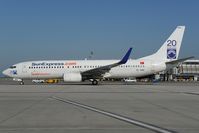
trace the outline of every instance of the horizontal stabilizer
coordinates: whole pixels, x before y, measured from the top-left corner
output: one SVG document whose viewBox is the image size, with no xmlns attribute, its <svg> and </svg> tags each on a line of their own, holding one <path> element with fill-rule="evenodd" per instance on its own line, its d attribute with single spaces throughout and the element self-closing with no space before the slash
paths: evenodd
<svg viewBox="0 0 199 133">
<path fill-rule="evenodd" d="M 194 56 L 192 56 L 190 57 L 184 58 L 172 61 L 166 62 L 167 65 L 172 65 L 180 63 L 186 61 L 186 60 L 194 58 Z"/>
</svg>

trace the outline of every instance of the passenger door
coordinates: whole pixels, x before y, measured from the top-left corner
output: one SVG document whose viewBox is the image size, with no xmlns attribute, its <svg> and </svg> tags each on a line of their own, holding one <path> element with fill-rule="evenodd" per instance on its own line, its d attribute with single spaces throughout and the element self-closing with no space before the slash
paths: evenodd
<svg viewBox="0 0 199 133">
<path fill-rule="evenodd" d="M 22 67 L 22 71 L 23 73 L 27 73 L 27 65 L 23 65 Z"/>
</svg>

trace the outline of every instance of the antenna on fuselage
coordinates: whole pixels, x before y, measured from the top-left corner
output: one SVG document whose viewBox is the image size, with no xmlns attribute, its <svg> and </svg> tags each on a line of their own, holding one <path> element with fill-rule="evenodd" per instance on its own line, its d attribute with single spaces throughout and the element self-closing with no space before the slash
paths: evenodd
<svg viewBox="0 0 199 133">
<path fill-rule="evenodd" d="M 93 59 L 94 52 L 92 51 L 90 51 L 90 53 L 88 57 L 89 60 Z"/>
</svg>

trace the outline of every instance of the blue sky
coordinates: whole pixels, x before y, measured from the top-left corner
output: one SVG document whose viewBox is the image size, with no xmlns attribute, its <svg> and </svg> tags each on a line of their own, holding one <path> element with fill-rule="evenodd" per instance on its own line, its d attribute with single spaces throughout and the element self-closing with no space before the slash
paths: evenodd
<svg viewBox="0 0 199 133">
<path fill-rule="evenodd" d="M 12 64 L 23 61 L 49 59 L 83 59 L 89 56 L 90 51 L 94 52 L 93 59 L 120 59 L 129 47 L 133 47 L 132 58 L 138 58 L 152 53 L 156 51 L 173 31 L 177 25 L 186 25 L 186 30 L 180 54 L 181 57 L 193 55 L 199 58 L 199 36 L 199 18 L 198 14 L 199 10 L 199 2 L 195 0 L 169 0 L 165 1 L 161 0 L 31 0 L 0 0 L 0 71 Z"/>
</svg>

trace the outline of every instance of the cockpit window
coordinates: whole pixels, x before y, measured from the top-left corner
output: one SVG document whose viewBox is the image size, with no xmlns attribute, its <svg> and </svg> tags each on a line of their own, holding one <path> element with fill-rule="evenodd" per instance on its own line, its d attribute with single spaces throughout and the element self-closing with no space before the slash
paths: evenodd
<svg viewBox="0 0 199 133">
<path fill-rule="evenodd" d="M 10 66 L 11 70 L 12 69 L 16 68 L 16 66 Z"/>
</svg>

